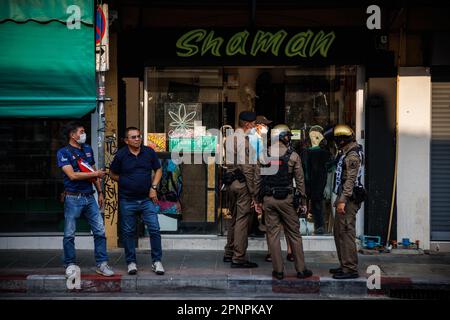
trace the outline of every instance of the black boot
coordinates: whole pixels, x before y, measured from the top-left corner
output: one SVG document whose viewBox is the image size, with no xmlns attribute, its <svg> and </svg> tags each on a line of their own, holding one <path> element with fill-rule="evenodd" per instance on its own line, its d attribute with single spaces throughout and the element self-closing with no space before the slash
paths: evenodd
<svg viewBox="0 0 450 320">
<path fill-rule="evenodd" d="M 314 274 L 313 273 L 312 271 L 305 268 L 302 272 L 297 272 L 297 278 L 303 279 L 306 278 L 310 277 Z"/>
<path fill-rule="evenodd" d="M 333 274 L 342 273 L 343 271 L 344 270 L 340 267 L 336 268 L 329 269 L 329 273 Z"/>
<path fill-rule="evenodd" d="M 284 278 L 284 274 L 283 272 L 279 272 L 273 271 L 272 274 L 272 276 L 279 280 L 282 280 Z"/>
</svg>

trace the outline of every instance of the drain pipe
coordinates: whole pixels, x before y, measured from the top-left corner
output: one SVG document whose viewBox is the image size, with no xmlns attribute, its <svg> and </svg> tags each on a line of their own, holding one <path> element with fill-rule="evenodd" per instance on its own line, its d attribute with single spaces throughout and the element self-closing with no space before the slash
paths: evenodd
<svg viewBox="0 0 450 320">
<path fill-rule="evenodd" d="M 389 243 L 391 234 L 392 223 L 396 196 L 397 178 L 398 155 L 398 102 L 399 98 L 398 97 L 399 79 L 399 75 L 397 73 L 397 79 L 396 83 L 397 91 L 396 113 L 395 136 L 395 150 L 394 171 L 393 184 L 390 211 L 389 224 L 387 238 L 386 243 L 386 247 L 389 247 Z"/>
</svg>

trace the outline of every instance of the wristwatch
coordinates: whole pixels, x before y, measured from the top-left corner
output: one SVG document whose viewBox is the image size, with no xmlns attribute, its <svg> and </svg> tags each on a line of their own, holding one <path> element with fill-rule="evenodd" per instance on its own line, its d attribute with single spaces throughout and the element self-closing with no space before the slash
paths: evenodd
<svg viewBox="0 0 450 320">
<path fill-rule="evenodd" d="M 157 190 L 157 185 L 152 185 L 151 188 L 155 190 Z"/>
</svg>

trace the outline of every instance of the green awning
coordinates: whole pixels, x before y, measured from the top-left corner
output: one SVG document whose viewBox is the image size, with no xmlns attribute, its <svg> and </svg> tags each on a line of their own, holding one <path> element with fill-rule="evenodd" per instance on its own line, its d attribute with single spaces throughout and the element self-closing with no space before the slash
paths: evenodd
<svg viewBox="0 0 450 320">
<path fill-rule="evenodd" d="M 95 38 L 93 22 L 94 6 L 93 0 L 72 0 L 68 1 L 54 0 L 2 0 L 0 6 L 0 117 L 81 117 L 96 107 L 95 56 Z M 72 13 L 66 13 L 67 8 L 72 5 L 80 7 L 81 17 L 80 29 L 69 29 L 65 23 Z"/>
</svg>

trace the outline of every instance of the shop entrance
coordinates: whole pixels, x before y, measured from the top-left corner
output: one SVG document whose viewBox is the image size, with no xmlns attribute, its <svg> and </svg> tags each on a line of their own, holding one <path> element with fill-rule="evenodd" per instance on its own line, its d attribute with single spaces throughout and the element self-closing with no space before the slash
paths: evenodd
<svg viewBox="0 0 450 320">
<path fill-rule="evenodd" d="M 210 134 L 207 130 L 223 128 L 226 124 L 235 128 L 240 111 L 251 110 L 273 121 L 273 125 L 286 123 L 294 133 L 293 146 L 305 158 L 304 168 L 310 188 L 316 188 L 317 180 L 325 199 L 309 203 L 311 207 L 322 208 L 323 234 L 332 235 L 333 217 L 331 188 L 333 172 L 329 162 L 336 151 L 332 143 L 324 141 L 320 146 L 311 145 L 309 134 L 311 127 L 324 131 L 338 123 L 347 123 L 355 129 L 356 121 L 356 66 L 333 66 L 319 68 L 283 66 L 202 68 L 150 67 L 145 69 L 144 98 L 144 108 L 139 117 L 144 119 L 145 144 L 152 146 L 163 160 L 163 180 L 161 184 L 162 210 L 160 217 L 161 230 L 166 233 L 197 234 L 225 234 L 228 214 L 225 199 L 220 191 L 220 166 L 213 163 L 175 165 L 170 157 L 171 151 L 181 148 L 192 155 L 215 150 L 219 142 L 216 136 Z M 302 233 L 308 235 L 316 234 L 317 217 L 311 214 L 302 219 Z M 312 155 L 318 147 L 326 156 L 319 165 Z M 317 166 L 324 171 L 320 177 L 316 176 Z"/>
</svg>

